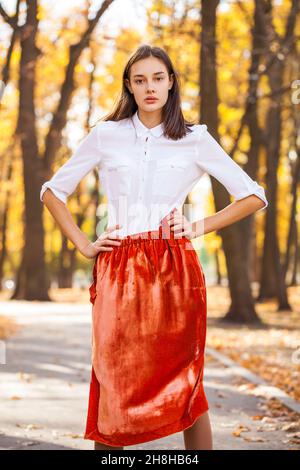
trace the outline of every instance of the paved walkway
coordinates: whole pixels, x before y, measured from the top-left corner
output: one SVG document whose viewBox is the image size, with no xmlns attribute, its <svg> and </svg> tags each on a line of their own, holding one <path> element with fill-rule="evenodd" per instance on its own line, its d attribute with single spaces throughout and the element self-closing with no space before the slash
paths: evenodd
<svg viewBox="0 0 300 470">
<path fill-rule="evenodd" d="M 0 364 L 1 377 L 0 388 L 0 449 L 26 449 L 31 450 L 62 449 L 93 449 L 93 441 L 83 439 L 88 401 L 89 382 L 90 376 L 91 304 L 72 304 L 10 301 L 0 303 L 0 314 L 16 319 L 22 326 L 21 331 L 15 336 L 6 341 L 6 364 Z M 252 450 L 273 449 L 300 449 L 300 441 L 294 438 L 296 428 L 294 423 L 299 415 L 278 417 L 268 416 L 267 399 L 255 393 L 255 387 L 231 365 L 225 365 L 217 355 L 213 356 L 207 353 L 204 386 L 210 406 L 210 416 L 213 432 L 215 450 L 228 449 L 248 449 Z M 183 433 L 180 432 L 161 439 L 125 448 L 129 449 L 184 449 Z M 254 420 L 253 416 L 264 415 L 264 420 Z"/>
</svg>

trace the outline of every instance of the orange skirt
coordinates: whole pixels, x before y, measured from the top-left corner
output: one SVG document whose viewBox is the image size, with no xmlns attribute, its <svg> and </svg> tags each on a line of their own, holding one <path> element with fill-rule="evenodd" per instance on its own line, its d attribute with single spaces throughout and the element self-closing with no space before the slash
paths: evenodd
<svg viewBox="0 0 300 470">
<path fill-rule="evenodd" d="M 191 427 L 197 418 L 209 409 L 203 386 L 204 356 L 206 333 L 206 289 L 204 273 L 193 245 L 187 237 L 176 238 L 164 218 L 158 230 L 138 233 L 121 238 L 121 245 L 113 247 L 112 251 L 101 252 L 96 256 L 93 271 L 93 282 L 90 288 L 90 300 L 92 304 L 92 364 L 87 419 L 84 437 L 110 446 L 127 446 L 158 439 Z"/>
</svg>

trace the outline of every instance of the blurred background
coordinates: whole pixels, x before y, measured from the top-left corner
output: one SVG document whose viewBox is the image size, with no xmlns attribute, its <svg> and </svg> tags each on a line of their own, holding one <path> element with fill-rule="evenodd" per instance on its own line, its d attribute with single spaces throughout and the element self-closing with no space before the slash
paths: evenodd
<svg viewBox="0 0 300 470">
<path fill-rule="evenodd" d="M 49 443 L 58 440 L 73 449 L 83 427 L 90 369 L 90 318 L 89 291 L 93 262 L 83 257 L 64 236 L 39 198 L 41 186 L 71 155 L 92 126 L 112 109 L 119 96 L 124 65 L 139 45 L 147 43 L 165 48 L 179 73 L 184 114 L 187 119 L 205 124 L 227 153 L 255 180 L 264 187 L 269 204 L 267 208 L 223 229 L 192 241 L 204 270 L 207 286 L 208 315 L 206 384 L 215 422 L 216 441 L 219 448 L 300 448 L 300 207 L 299 194 L 300 172 L 300 29 L 299 0 L 63 0 L 1 0 L 0 6 L 0 354 L 3 381 L 1 413 L 3 420 L 1 445 L 11 448 L 32 444 L 32 438 Z M 107 224 L 106 197 L 95 172 L 90 172 L 67 201 L 77 225 L 94 241 Z M 204 175 L 185 201 L 193 208 L 187 216 L 194 220 L 211 215 L 231 202 L 231 196 L 214 178 Z M 252 397 L 239 410 L 238 401 L 255 386 L 247 370 L 258 375 L 281 391 L 265 400 L 258 411 Z M 259 437 L 241 439 L 242 425 L 233 433 L 225 433 L 220 423 L 237 426 L 245 410 L 249 417 L 261 426 Z M 236 363 L 244 367 L 244 382 L 238 382 Z M 278 434 L 269 441 L 268 432 L 275 423 Z M 289 397 L 284 403 L 283 390 Z M 181 445 L 173 441 L 174 449 Z M 52 430 L 60 423 L 59 431 Z"/>
<path fill-rule="evenodd" d="M 91 262 L 77 253 L 73 245 L 63 236 L 55 222 L 39 200 L 40 187 L 72 154 L 91 125 L 111 110 L 121 90 L 121 75 L 127 59 L 140 44 L 147 43 L 164 47 L 170 55 L 180 75 L 183 111 L 187 119 L 207 124 L 209 130 L 229 154 L 254 179 L 264 186 L 269 204 L 268 208 L 224 229 L 193 241 L 205 271 L 208 285 L 228 286 L 234 303 L 231 316 L 250 321 L 255 319 L 253 297 L 258 301 L 275 299 L 280 310 L 290 310 L 288 287 L 299 285 L 300 248 L 299 221 L 300 140 L 299 127 L 300 74 L 299 47 L 299 2 L 288 0 L 225 1 L 209 0 L 196 1 L 82 0 L 58 2 L 50 0 L 18 1 L 1 1 L 0 14 L 1 119 L 0 124 L 0 230 L 0 277 L 2 293 L 7 298 L 31 300 L 51 300 L 50 290 L 71 289 L 87 289 L 91 280 Z M 93 241 L 106 224 L 105 196 L 95 173 L 91 172 L 80 184 L 68 203 L 78 225 Z M 212 213 L 230 203 L 231 197 L 218 182 L 206 174 L 197 184 L 186 201 L 193 205 L 193 220 Z"/>
</svg>

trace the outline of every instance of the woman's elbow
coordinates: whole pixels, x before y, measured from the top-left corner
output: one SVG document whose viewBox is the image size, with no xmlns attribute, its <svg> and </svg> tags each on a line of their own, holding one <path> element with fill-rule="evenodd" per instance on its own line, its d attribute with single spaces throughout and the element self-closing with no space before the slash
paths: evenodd
<svg viewBox="0 0 300 470">
<path fill-rule="evenodd" d="M 263 199 L 256 195 L 254 195 L 256 200 L 256 207 L 255 212 L 258 211 L 259 211 L 267 207 L 268 204 L 267 201 L 263 200 Z"/>
<path fill-rule="evenodd" d="M 57 203 L 61 205 L 66 205 L 66 203 L 63 197 L 59 195 L 56 195 L 54 191 L 53 192 L 51 188 L 46 188 L 46 189 L 43 194 L 42 193 L 41 199 L 44 205 L 48 207 L 49 205 Z"/>
<path fill-rule="evenodd" d="M 43 204 L 47 206 L 50 200 L 53 200 L 54 195 L 50 188 L 46 188 L 46 189 L 43 193 L 41 197 L 41 200 Z"/>
<path fill-rule="evenodd" d="M 43 204 L 45 204 L 46 199 L 47 197 L 48 192 L 49 194 L 48 188 L 40 195 L 40 199 Z"/>
</svg>

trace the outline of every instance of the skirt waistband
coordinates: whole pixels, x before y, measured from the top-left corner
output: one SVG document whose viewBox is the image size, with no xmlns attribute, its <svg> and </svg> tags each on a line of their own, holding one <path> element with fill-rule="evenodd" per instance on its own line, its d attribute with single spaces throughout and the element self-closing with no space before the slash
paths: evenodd
<svg viewBox="0 0 300 470">
<path fill-rule="evenodd" d="M 161 240 L 165 239 L 170 241 L 168 243 L 172 245 L 189 241 L 189 239 L 184 236 L 180 238 L 175 238 L 174 232 L 166 219 L 167 215 L 162 219 L 157 230 L 150 230 L 136 233 L 128 235 L 120 239 L 121 244 L 118 246 L 121 247 L 122 246 L 140 242 L 146 240 L 157 240 L 155 239 Z M 171 214 L 177 209 L 174 209 L 169 213 Z"/>
<path fill-rule="evenodd" d="M 135 243 L 145 240 L 166 239 L 174 239 L 174 232 L 171 230 L 169 230 L 169 236 L 163 229 L 160 225 L 158 230 L 150 230 L 142 232 L 140 232 L 128 235 L 121 239 L 120 240 L 121 244 L 119 246 Z"/>
</svg>

